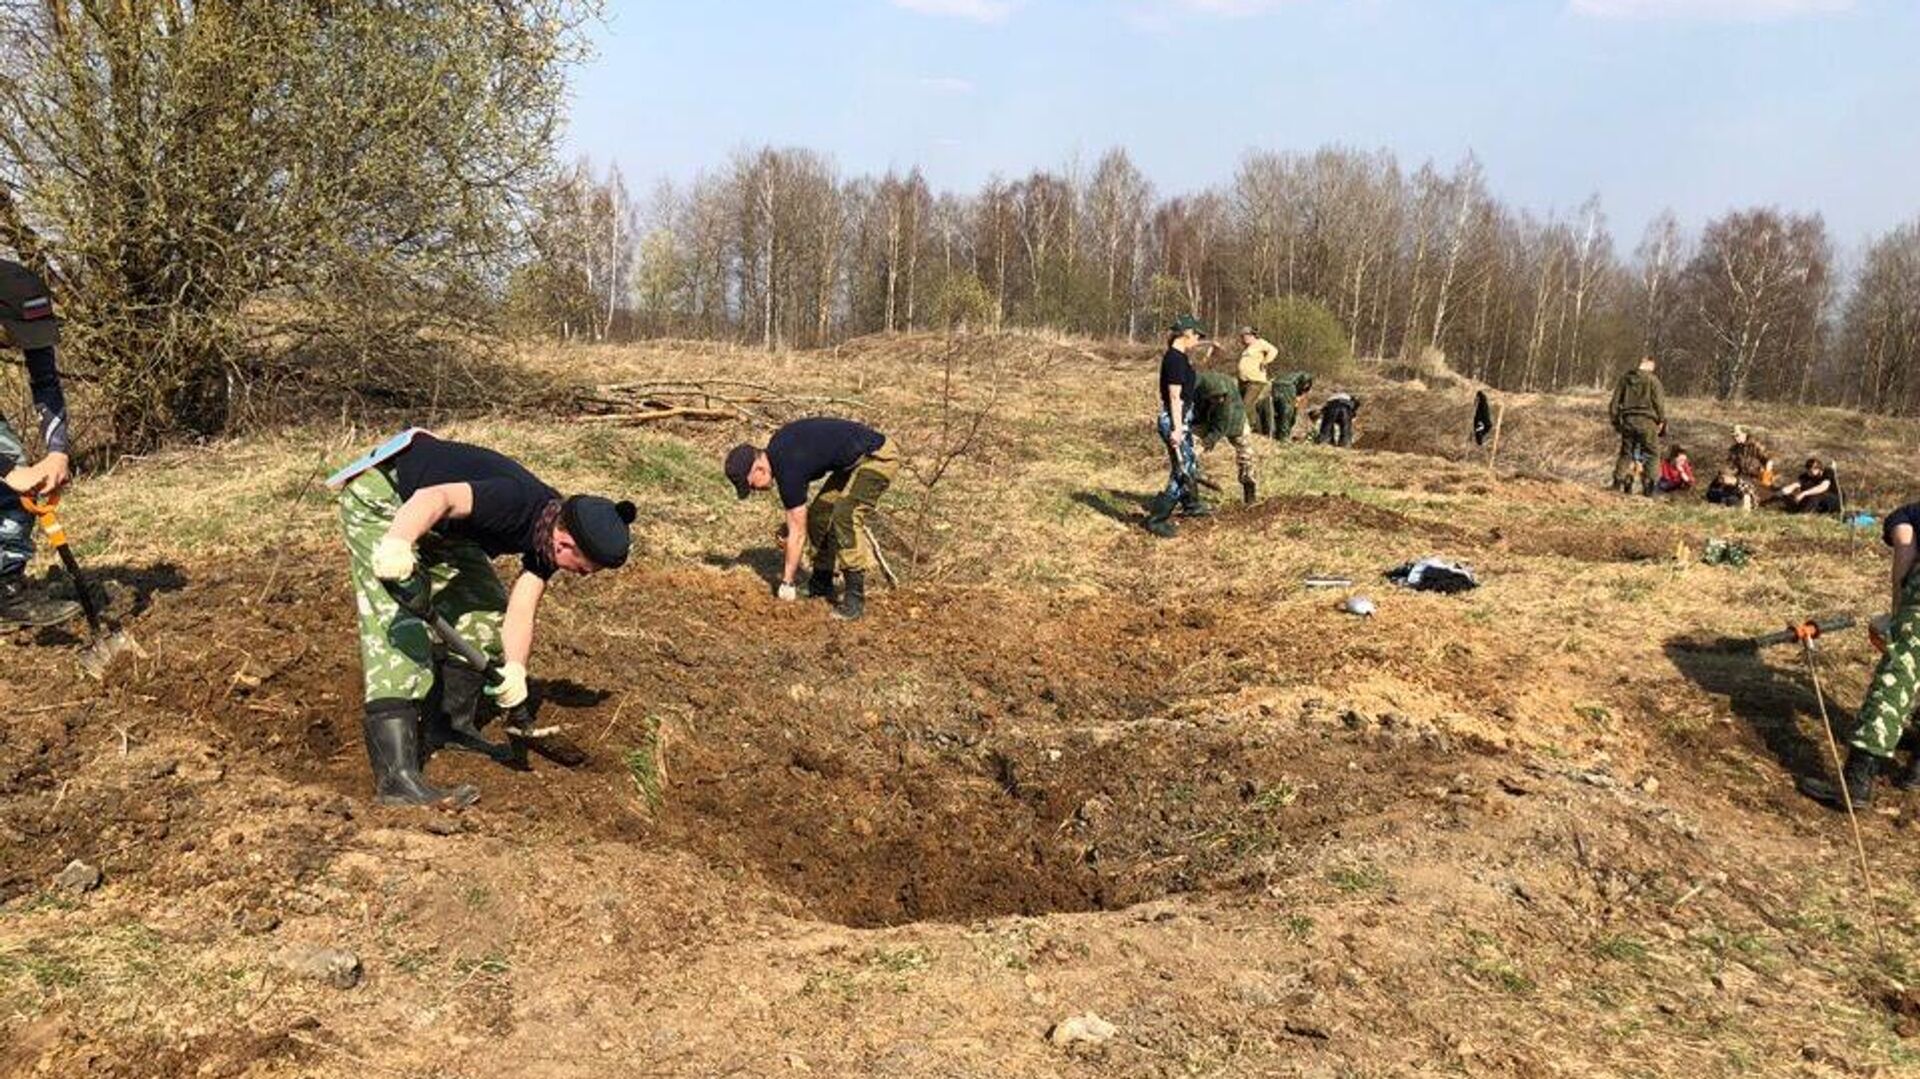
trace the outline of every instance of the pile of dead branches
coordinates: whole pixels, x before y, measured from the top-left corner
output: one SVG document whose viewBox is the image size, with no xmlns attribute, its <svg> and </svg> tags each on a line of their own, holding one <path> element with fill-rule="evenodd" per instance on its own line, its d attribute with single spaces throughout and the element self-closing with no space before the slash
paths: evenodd
<svg viewBox="0 0 1920 1079">
<path fill-rule="evenodd" d="M 570 404 L 582 422 L 632 426 L 667 420 L 704 421 L 745 421 L 764 426 L 774 426 L 798 415 L 828 408 L 857 412 L 862 406 L 857 400 L 827 395 L 795 395 L 752 382 L 726 379 L 698 380 L 647 380 L 598 385 L 575 392 Z"/>
</svg>

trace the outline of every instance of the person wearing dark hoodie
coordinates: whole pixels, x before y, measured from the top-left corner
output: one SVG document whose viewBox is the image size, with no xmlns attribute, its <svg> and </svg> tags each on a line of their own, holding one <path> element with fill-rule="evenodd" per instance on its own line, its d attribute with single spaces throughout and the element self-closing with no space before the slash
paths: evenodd
<svg viewBox="0 0 1920 1079">
<path fill-rule="evenodd" d="M 1618 382 L 1609 406 L 1609 420 L 1621 439 L 1613 474 L 1613 485 L 1624 493 L 1631 494 L 1637 479 L 1642 494 L 1651 495 L 1654 489 L 1658 438 L 1666 432 L 1667 420 L 1663 389 L 1655 373 L 1656 361 L 1652 356 L 1644 356 L 1634 369 L 1627 371 Z"/>
</svg>

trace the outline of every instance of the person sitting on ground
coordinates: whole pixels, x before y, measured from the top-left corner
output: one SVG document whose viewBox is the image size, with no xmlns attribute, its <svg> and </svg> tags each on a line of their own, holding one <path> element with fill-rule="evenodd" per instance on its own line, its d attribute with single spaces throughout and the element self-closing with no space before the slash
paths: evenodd
<svg viewBox="0 0 1920 1079">
<path fill-rule="evenodd" d="M 1786 512 L 1836 514 L 1842 510 L 1842 499 L 1836 480 L 1819 457 L 1809 457 L 1805 463 L 1802 473 L 1796 481 L 1780 489 L 1776 497 Z"/>
<path fill-rule="evenodd" d="M 1765 489 L 1771 485 L 1773 464 L 1766 449 L 1751 433 L 1748 428 L 1736 425 L 1733 430 L 1733 441 L 1728 450 L 1728 463 L 1750 496 L 1761 497 Z"/>
<path fill-rule="evenodd" d="M 1735 471 L 1730 467 L 1723 467 L 1705 490 L 1705 499 L 1709 504 L 1733 507 L 1749 507 L 1750 496 L 1745 491 Z"/>
<path fill-rule="evenodd" d="M 483 689 L 505 710 L 525 704 L 536 611 L 556 571 L 584 575 L 622 566 L 628 558 L 635 505 L 591 495 L 562 496 L 513 459 L 484 447 L 443 440 L 417 428 L 402 432 L 344 467 L 327 481 L 338 498 L 356 604 L 365 700 L 363 728 L 379 803 L 468 805 L 479 797 L 474 787 L 435 788 L 421 775 L 423 733 L 429 742 L 453 743 L 452 732 L 473 731 Z M 487 688 L 488 674 L 448 659 L 436 665 L 433 635 L 426 623 L 402 606 L 388 586 L 426 588 L 434 606 L 459 636 L 500 663 L 498 684 Z M 493 557 L 519 555 L 522 568 L 509 591 L 494 572 Z M 423 719 L 424 707 L 437 681 L 441 692 L 438 714 Z"/>
<path fill-rule="evenodd" d="M 1916 528 L 1920 526 L 1920 504 L 1915 502 L 1887 516 L 1883 525 L 1883 540 L 1892 550 L 1891 580 L 1892 606 L 1883 631 L 1875 624 L 1870 636 L 1883 653 L 1871 678 L 1848 741 L 1850 749 L 1838 784 L 1810 776 L 1799 781 L 1799 789 L 1805 794 L 1832 807 L 1865 807 L 1872 802 L 1875 777 L 1891 760 L 1913 716 L 1920 689 L 1920 574 L 1914 571 L 1920 560 L 1920 547 L 1916 547 Z M 1903 789 L 1920 789 L 1920 754 L 1915 755 L 1896 785 Z"/>
<path fill-rule="evenodd" d="M 1257 494 L 1251 426 L 1234 382 L 1224 374 L 1210 371 L 1197 374 L 1195 408 L 1192 422 L 1193 430 L 1203 449 L 1211 450 L 1224 436 L 1234 449 L 1237 472 L 1245 504 L 1253 504 Z"/>
<path fill-rule="evenodd" d="M 1317 411 L 1319 426 L 1314 441 L 1343 448 L 1351 447 L 1354 437 L 1354 421 L 1361 404 L 1360 399 L 1348 393 L 1342 392 L 1331 395 Z"/>
<path fill-rule="evenodd" d="M 1301 407 L 1314 385 L 1313 374 L 1306 372 L 1292 372 L 1274 380 L 1271 392 L 1276 414 L 1272 435 L 1276 440 L 1286 441 L 1291 438 L 1301 412 Z"/>
<path fill-rule="evenodd" d="M 829 417 L 814 417 L 790 422 L 774 432 L 763 449 L 744 443 L 736 446 L 725 456 L 724 471 L 742 500 L 755 491 L 776 489 L 786 514 L 779 537 L 784 546 L 783 568 L 776 594 L 782 602 L 798 599 L 795 581 L 805 550 L 813 551 L 812 570 L 807 587 L 809 597 L 832 600 L 836 562 L 844 575 L 844 588 L 831 616 L 844 621 L 863 617 L 866 574 L 875 562 L 865 521 L 896 476 L 899 461 L 897 452 L 886 435 L 855 421 Z M 820 492 L 809 500 L 809 486 L 824 479 Z"/>
<path fill-rule="evenodd" d="M 1696 481 L 1693 467 L 1684 447 L 1674 443 L 1669 448 L 1662 462 L 1656 486 L 1662 493 L 1683 492 L 1693 489 Z"/>
</svg>

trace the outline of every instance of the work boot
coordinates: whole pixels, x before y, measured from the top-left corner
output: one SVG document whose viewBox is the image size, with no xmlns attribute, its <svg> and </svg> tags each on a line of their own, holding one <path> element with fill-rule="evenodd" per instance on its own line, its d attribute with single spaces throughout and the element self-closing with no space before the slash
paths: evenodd
<svg viewBox="0 0 1920 1079">
<path fill-rule="evenodd" d="M 1849 798 L 1854 808 L 1864 808 L 1871 804 L 1873 793 L 1873 782 L 1881 765 L 1881 758 L 1851 746 L 1841 777 L 1841 785 L 1823 779 L 1808 777 L 1802 778 L 1798 785 L 1802 793 L 1833 808 L 1844 808 Z M 1845 800 L 1842 795 L 1842 785 L 1845 789 Z"/>
<path fill-rule="evenodd" d="M 468 784 L 445 789 L 429 785 L 420 771 L 421 711 L 419 702 L 396 699 L 368 701 L 363 722 L 363 733 L 374 777 L 376 802 L 385 805 L 430 805 L 448 808 L 464 808 L 478 800 L 478 790 Z"/>
<path fill-rule="evenodd" d="M 442 747 L 450 747 L 489 756 L 500 756 L 501 748 L 487 741 L 480 732 L 479 718 L 484 700 L 485 674 L 459 662 L 449 660 L 440 664 L 438 708 L 428 708 L 421 766 L 427 757 Z"/>
<path fill-rule="evenodd" d="M 1241 487 L 1243 495 L 1243 502 L 1249 506 L 1256 501 L 1257 493 L 1257 485 L 1255 480 L 1249 478 L 1241 480 Z"/>
<path fill-rule="evenodd" d="M 864 571 L 846 570 L 845 575 L 845 584 L 841 598 L 831 611 L 832 617 L 838 620 L 849 621 L 860 619 L 864 613 Z"/>
<path fill-rule="evenodd" d="M 53 598 L 42 589 L 29 582 L 23 571 L 0 578 L 0 622 L 36 628 L 55 625 L 82 615 L 82 608 L 76 601 Z"/>
<path fill-rule="evenodd" d="M 1166 518 L 1161 518 L 1145 522 L 1147 531 L 1159 538 L 1166 539 L 1174 538 L 1177 534 L 1177 526 L 1175 522 Z"/>
</svg>

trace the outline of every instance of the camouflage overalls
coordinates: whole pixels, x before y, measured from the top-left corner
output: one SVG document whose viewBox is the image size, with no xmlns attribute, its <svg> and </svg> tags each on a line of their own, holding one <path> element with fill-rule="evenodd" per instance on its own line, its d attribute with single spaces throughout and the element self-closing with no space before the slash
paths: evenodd
<svg viewBox="0 0 1920 1079">
<path fill-rule="evenodd" d="M 859 459 L 851 468 L 832 473 L 809 503 L 807 517 L 808 544 L 816 561 L 823 550 L 831 549 L 843 570 L 863 573 L 872 567 L 874 559 L 867 537 L 866 518 L 890 485 L 898 472 L 898 455 L 888 440 L 871 453 Z"/>
<path fill-rule="evenodd" d="M 1862 703 L 1850 742 L 1857 749 L 1883 759 L 1892 756 L 1901 739 L 1920 693 L 1920 569 L 1909 573 L 1902 585 L 1900 606 L 1893 614 L 1886 650 L 1873 673 L 1867 694 Z"/>
<path fill-rule="evenodd" d="M 366 702 L 391 699 L 426 700 L 434 682 L 434 643 L 428 625 L 403 610 L 372 571 L 372 551 L 391 526 L 402 504 L 386 466 L 377 466 L 355 477 L 339 494 L 340 515 L 350 557 L 350 577 L 356 603 Z M 416 546 L 419 568 L 431 582 L 434 609 L 468 642 L 496 659 L 501 657 L 501 629 L 508 596 L 486 553 L 478 544 L 428 532 Z"/>
</svg>

